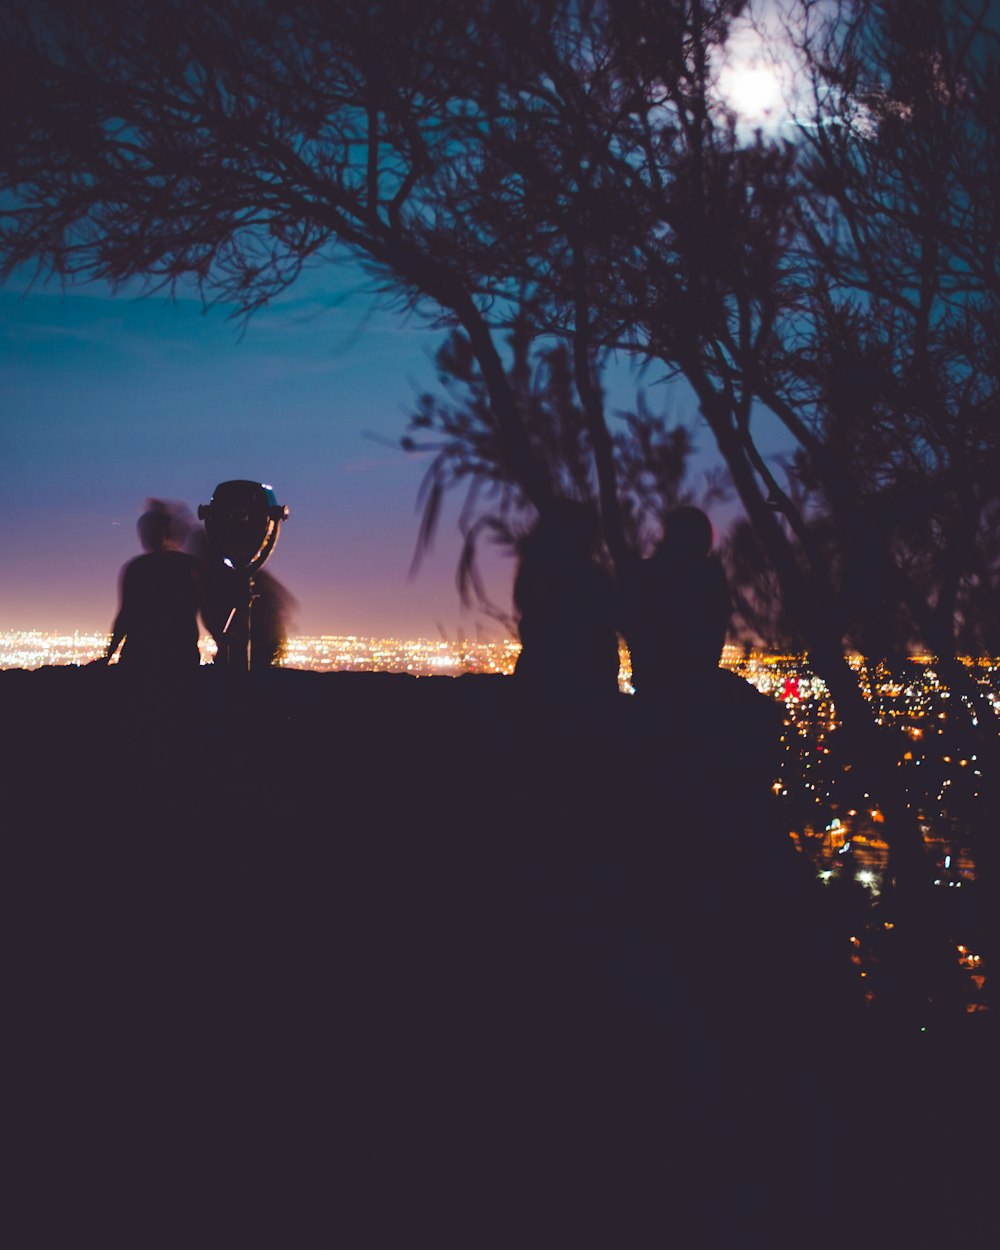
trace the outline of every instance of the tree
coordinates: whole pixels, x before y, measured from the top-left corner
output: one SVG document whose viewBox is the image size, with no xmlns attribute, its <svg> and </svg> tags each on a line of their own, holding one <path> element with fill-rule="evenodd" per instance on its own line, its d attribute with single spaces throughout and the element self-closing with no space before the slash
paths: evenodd
<svg viewBox="0 0 1000 1250">
<path fill-rule="evenodd" d="M 995 826 L 1000 804 L 997 723 L 986 693 L 958 658 L 963 650 L 983 656 L 990 629 L 990 602 L 998 586 L 993 520 L 996 514 L 1000 393 L 1000 218 L 996 193 L 1000 152 L 1000 25 L 991 6 L 975 0 L 910 5 L 876 0 L 840 8 L 841 30 L 802 47 L 812 80 L 814 123 L 803 136 L 807 187 L 801 210 L 805 251 L 803 320 L 796 354 L 772 363 L 769 381 L 785 402 L 811 414 L 822 444 L 799 477 L 812 493 L 814 525 L 824 530 L 855 641 L 868 655 L 898 657 L 916 642 L 928 649 L 953 692 L 985 774 L 979 812 L 965 813 L 964 825 L 975 844 L 981 889 L 989 890 L 994 914 L 998 884 Z"/>
<path fill-rule="evenodd" d="M 14 4 L 5 11 L 2 40 L 11 71 L 4 81 L 1 241 L 4 275 L 27 264 L 67 282 L 101 278 L 113 286 L 140 277 L 151 291 L 194 280 L 206 299 L 230 302 L 240 316 L 251 314 L 296 280 L 305 266 L 351 253 L 392 284 L 405 305 L 429 301 L 468 334 L 483 370 L 509 476 L 522 482 L 532 501 L 545 501 L 552 489 L 530 451 L 483 308 L 466 282 L 459 249 L 441 243 L 461 234 L 461 221 L 450 218 L 439 190 L 451 180 L 450 164 L 475 124 L 467 103 L 466 34 L 477 5 L 351 2 L 328 7 L 307 2 L 275 8 L 249 0 L 150 5 L 104 0 L 86 10 L 57 1 L 36 6 Z"/>
<path fill-rule="evenodd" d="M 807 466 L 843 553 L 861 570 L 856 580 L 868 593 L 878 579 L 895 603 L 901 632 L 873 648 L 878 655 L 917 639 L 947 661 L 952 657 L 969 611 L 962 609 L 987 528 L 983 523 L 996 489 L 998 388 L 997 353 L 1000 295 L 996 262 L 998 223 L 995 198 L 981 183 L 996 160 L 997 29 L 987 25 L 988 6 L 969 4 L 908 6 L 876 2 L 853 7 L 848 38 L 804 49 L 813 67 L 817 124 L 806 135 L 806 170 L 810 192 L 802 207 L 808 257 L 801 350 L 771 370 L 775 389 L 813 415 L 825 450 Z M 866 631 L 893 611 L 872 613 Z"/>
<path fill-rule="evenodd" d="M 535 516 L 535 508 L 518 482 L 512 481 L 506 471 L 487 389 L 467 336 L 453 330 L 437 353 L 439 392 L 422 394 L 401 443 L 406 450 L 434 454 L 421 487 L 422 516 L 414 564 L 432 540 L 446 492 L 466 489 L 458 524 L 464 541 L 458 571 L 459 591 L 508 624 L 508 616 L 490 601 L 478 568 L 477 548 L 484 534 L 513 551 L 519 548 Z M 558 497 L 597 504 L 598 486 L 587 422 L 574 380 L 572 350 L 564 339 L 536 340 L 524 310 L 508 337 L 509 382 L 526 425 L 533 454 L 544 467 Z M 693 445 L 688 427 L 650 409 L 641 389 L 633 411 L 618 413 L 617 428 L 611 431 L 611 458 L 626 550 L 637 554 L 649 551 L 658 537 L 662 518 L 670 508 L 694 500 L 684 482 Z M 725 492 L 721 483 L 711 481 L 699 501 L 706 505 Z"/>
<path fill-rule="evenodd" d="M 407 3 L 282 6 L 280 14 L 250 0 L 152 6 L 100 3 L 84 13 L 57 2 L 13 8 L 4 28 L 10 64 L 4 187 L 11 198 L 0 223 L 5 273 L 30 262 L 64 280 L 144 278 L 152 290 L 194 279 L 207 299 L 230 301 L 248 316 L 297 278 L 304 266 L 350 250 L 411 306 L 428 307 L 466 337 L 489 401 L 490 447 L 499 480 L 515 484 L 527 503 L 542 510 L 553 495 L 552 462 L 531 439 L 532 414 L 519 409 L 515 378 L 503 360 L 502 335 L 529 316 L 536 331 L 569 335 L 573 376 L 613 557 L 621 564 L 628 547 L 615 478 L 615 446 L 597 380 L 601 338 L 584 239 L 608 220 L 586 177 L 588 130 L 579 127 L 580 145 L 560 155 L 574 93 L 572 74 L 590 73 L 587 94 L 614 104 L 616 89 L 599 47 L 608 22 L 597 6 L 562 3 L 434 5 Z M 651 447 L 650 416 L 633 414 L 631 429 Z M 574 293 L 569 311 L 549 293 L 566 281 Z"/>
<path fill-rule="evenodd" d="M 442 360 L 473 406 L 468 422 L 448 400 L 427 403 L 417 417 L 449 439 L 429 478 L 427 523 L 449 482 L 482 479 L 537 509 L 584 480 L 599 500 L 609 557 L 623 577 L 637 552 L 626 467 L 643 446 L 641 427 L 617 447 L 599 379 L 609 351 L 684 377 L 694 391 L 795 627 L 832 692 L 856 757 L 878 777 L 900 849 L 916 861 L 923 845 L 886 741 L 843 653 L 852 642 L 889 654 L 916 637 L 953 658 L 958 640 L 978 635 L 974 615 L 997 575 L 986 535 L 993 511 L 997 352 L 997 218 L 989 174 L 997 164 L 995 33 L 972 0 L 941 7 L 928 0 L 848 0 L 836 7 L 804 0 L 793 31 L 813 89 L 795 142 L 744 136 L 717 89 L 722 54 L 735 24 L 753 13 L 742 0 L 694 0 L 667 7 L 642 0 L 293 4 L 274 10 L 253 0 L 150 6 L 114 2 L 80 10 L 63 3 L 9 7 L 4 28 L 7 65 L 0 239 L 6 270 L 31 262 L 65 279 L 142 277 L 169 288 L 186 279 L 249 314 L 313 264 L 351 251 L 401 299 L 460 332 Z M 791 480 L 769 460 L 759 443 L 759 413 L 771 412 L 794 448 Z M 523 381 L 531 359 L 542 363 L 548 399 Z"/>
</svg>

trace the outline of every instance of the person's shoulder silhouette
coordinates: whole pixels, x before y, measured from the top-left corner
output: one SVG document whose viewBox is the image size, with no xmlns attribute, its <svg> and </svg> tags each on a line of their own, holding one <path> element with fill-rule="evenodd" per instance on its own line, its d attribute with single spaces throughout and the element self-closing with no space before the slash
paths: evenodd
<svg viewBox="0 0 1000 1250">
<path fill-rule="evenodd" d="M 663 535 L 653 555 L 636 566 L 632 614 L 633 619 L 635 680 L 638 693 L 648 699 L 676 693 L 679 687 L 698 682 L 718 669 L 730 616 L 730 598 L 725 573 L 717 556 L 712 553 L 712 529 L 710 519 L 701 509 L 686 506 L 674 509 L 664 518 Z"/>
<path fill-rule="evenodd" d="M 183 537 L 183 517 L 181 511 L 158 500 L 151 500 L 136 526 L 144 553 L 125 564 L 121 577 L 120 604 L 107 654 L 109 660 L 122 642 L 120 662 L 130 670 L 150 673 L 167 672 L 196 667 L 200 661 L 198 646 L 199 562 L 192 556 L 178 549 Z"/>
<path fill-rule="evenodd" d="M 619 667 L 616 600 L 612 578 L 597 560 L 599 522 L 594 505 L 568 500 L 554 500 L 522 544 L 520 565 L 514 584 L 514 605 L 518 614 L 522 649 L 514 673 L 519 682 L 541 692 L 587 699 L 591 694 L 616 693 Z"/>
</svg>

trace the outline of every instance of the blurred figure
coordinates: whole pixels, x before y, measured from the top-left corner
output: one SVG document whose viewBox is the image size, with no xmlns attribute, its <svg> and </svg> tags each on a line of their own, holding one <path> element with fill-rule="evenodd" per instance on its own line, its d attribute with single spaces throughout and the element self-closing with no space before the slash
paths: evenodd
<svg viewBox="0 0 1000 1250">
<path fill-rule="evenodd" d="M 712 554 L 713 531 L 709 518 L 701 509 L 687 506 L 674 509 L 665 517 L 662 538 L 652 556 L 637 566 L 632 590 L 630 644 L 636 690 L 643 700 L 670 698 L 692 693 L 702 681 L 718 670 L 731 611 L 728 587 L 719 558 Z"/>
<path fill-rule="evenodd" d="M 253 672 L 271 667 L 283 657 L 287 642 L 289 616 L 297 602 L 278 579 L 265 570 L 259 570 L 254 576 L 253 599 L 250 617 L 250 665 Z M 232 601 L 239 605 L 223 635 L 216 637 L 218 649 L 216 661 L 228 666 L 245 666 L 246 648 L 245 579 L 240 579 L 238 594 Z M 231 608 L 226 612 L 227 620 Z"/>
<path fill-rule="evenodd" d="M 196 524 L 191 531 L 186 548 L 198 560 L 201 571 L 201 592 L 200 607 L 202 619 L 217 645 L 216 664 L 224 668 L 246 669 L 246 627 L 247 577 L 227 566 L 211 551 L 204 527 Z M 260 568 L 254 576 L 253 602 L 251 610 L 250 663 L 254 671 L 268 668 L 280 660 L 286 647 L 290 617 L 298 603 L 277 578 Z"/>
<path fill-rule="evenodd" d="M 569 500 L 557 500 L 541 517 L 522 545 L 520 566 L 514 583 L 514 604 L 518 613 L 522 649 L 515 668 L 514 678 L 533 691 L 577 702 L 618 692 L 619 651 L 616 623 L 616 599 L 612 579 L 597 559 L 599 530 L 597 513 L 593 505 Z"/>
<path fill-rule="evenodd" d="M 130 671 L 156 675 L 168 675 L 199 666 L 198 621 L 200 570 L 197 560 L 180 550 L 190 527 L 189 513 L 184 505 L 150 498 L 136 526 L 144 553 L 125 564 L 120 578 L 120 607 L 113 625 L 111 641 L 104 657 L 109 662 L 124 639 L 120 660 Z"/>
</svg>

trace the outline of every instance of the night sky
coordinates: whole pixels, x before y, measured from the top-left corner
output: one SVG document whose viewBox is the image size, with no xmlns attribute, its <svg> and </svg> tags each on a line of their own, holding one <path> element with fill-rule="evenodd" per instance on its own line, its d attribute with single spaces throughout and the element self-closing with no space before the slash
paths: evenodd
<svg viewBox="0 0 1000 1250">
<path fill-rule="evenodd" d="M 304 278 L 275 304 L 243 324 L 229 319 L 222 306 L 204 312 L 197 297 L 172 301 L 162 295 L 112 294 L 97 284 L 68 289 L 12 282 L 0 291 L 0 446 L 5 534 L 0 553 L 0 629 L 107 631 L 115 612 L 119 568 L 139 550 L 134 524 L 149 495 L 185 502 L 194 510 L 223 479 L 246 478 L 268 482 L 292 511 L 268 567 L 298 600 L 292 632 L 420 637 L 503 636 L 503 628 L 480 610 L 462 609 L 453 578 L 459 545 L 456 498 L 442 521 L 434 550 L 413 579 L 408 578 L 417 530 L 416 495 L 428 459 L 395 448 L 417 391 L 434 386 L 432 355 L 443 334 L 378 302 L 360 271 L 330 265 Z M 497 603 L 508 609 L 513 566 L 509 558 L 487 554 L 488 587 Z M 693 407 L 682 403 L 675 415 L 694 416 Z M 629 397 L 621 386 L 612 403 Z"/>
</svg>

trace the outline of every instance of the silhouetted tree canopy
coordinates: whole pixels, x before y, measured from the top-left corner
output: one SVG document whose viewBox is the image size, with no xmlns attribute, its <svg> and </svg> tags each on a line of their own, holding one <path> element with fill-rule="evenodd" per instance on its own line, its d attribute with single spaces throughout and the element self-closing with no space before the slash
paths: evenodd
<svg viewBox="0 0 1000 1250">
<path fill-rule="evenodd" d="M 692 387 L 796 636 L 804 640 L 864 758 L 881 768 L 891 810 L 905 811 L 893 766 L 843 652 L 851 644 L 892 659 L 916 642 L 953 661 L 958 648 L 992 645 L 998 572 L 995 541 L 1000 290 L 997 199 L 1000 110 L 997 19 L 986 0 L 807 0 L 783 8 L 726 0 L 449 0 L 268 4 L 245 0 L 96 3 L 10 3 L 5 11 L 0 240 L 5 274 L 27 265 L 66 281 L 144 279 L 152 290 L 195 281 L 206 297 L 250 315 L 311 266 L 354 255 L 400 300 L 455 331 L 440 356 L 444 395 L 422 401 L 416 425 L 446 437 L 429 476 L 425 534 L 432 530 L 441 491 L 470 479 L 499 493 L 498 510 L 466 504 L 467 538 L 515 506 L 543 511 L 557 494 L 591 492 L 599 501 L 607 551 L 622 577 L 650 519 L 639 485 L 656 456 L 682 452 L 638 413 L 623 441 L 606 413 L 601 373 L 612 350 Z M 732 32 L 757 20 L 775 57 L 796 69 L 784 128 L 749 136 L 718 86 Z M 766 430 L 777 425 L 789 450 L 784 466 L 767 453 Z"/>
</svg>

